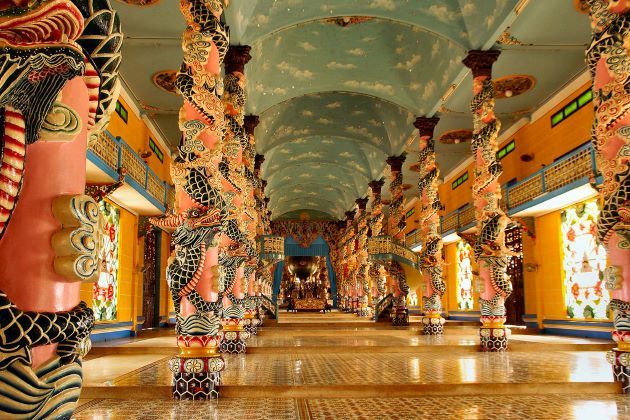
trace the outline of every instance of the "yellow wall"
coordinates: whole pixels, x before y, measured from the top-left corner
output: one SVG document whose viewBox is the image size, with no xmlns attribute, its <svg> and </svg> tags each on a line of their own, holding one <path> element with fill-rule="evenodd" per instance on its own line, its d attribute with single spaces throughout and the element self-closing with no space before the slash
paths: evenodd
<svg viewBox="0 0 630 420">
<path fill-rule="evenodd" d="M 552 128 L 550 120 L 551 116 L 557 112 L 582 93 L 589 87 L 591 83 L 586 83 L 537 120 L 523 127 L 500 144 L 499 149 L 515 139 L 515 150 L 502 159 L 503 173 L 499 180 L 502 185 L 515 178 L 519 181 L 541 169 L 545 165 L 549 165 L 557 158 L 586 142 L 590 139 L 590 131 L 594 116 L 593 105 L 590 103 L 581 108 L 564 121 Z M 472 201 L 472 183 L 474 179 L 474 165 L 472 162 L 466 169 L 460 171 L 447 179 L 439 186 L 439 196 L 446 209 L 440 214 L 447 214 Z M 454 190 L 450 187 L 453 181 L 468 170 L 469 179 Z M 525 154 L 533 155 L 533 160 L 529 162 L 522 162 L 519 157 Z"/>
<path fill-rule="evenodd" d="M 140 118 L 134 114 L 130 106 L 121 98 L 119 98 L 120 103 L 128 110 L 128 120 L 126 124 L 119 115 L 114 112 L 111 117 L 111 120 L 107 129 L 114 137 L 121 137 L 135 152 L 139 154 L 144 151 L 149 151 L 149 137 L 151 137 L 162 152 L 164 156 L 164 162 L 160 162 L 154 152 L 146 161 L 149 167 L 163 180 L 170 182 L 170 152 L 157 142 L 157 138 Z"/>
</svg>

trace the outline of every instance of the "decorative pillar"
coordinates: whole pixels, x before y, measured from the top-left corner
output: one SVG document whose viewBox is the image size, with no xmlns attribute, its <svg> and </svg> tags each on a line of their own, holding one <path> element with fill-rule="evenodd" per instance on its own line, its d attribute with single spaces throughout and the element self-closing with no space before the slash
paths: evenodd
<svg viewBox="0 0 630 420">
<path fill-rule="evenodd" d="M 179 113 L 179 126 L 182 133 L 182 140 L 178 149 L 179 156 L 171 163 L 171 174 L 176 190 L 176 213 L 162 218 L 150 219 L 154 225 L 172 231 L 171 241 L 175 248 L 175 258 L 171 260 L 167 268 L 167 278 L 176 313 L 176 331 L 179 354 L 168 362 L 173 375 L 173 396 L 177 399 L 206 399 L 218 397 L 221 372 L 226 364 L 218 352 L 220 319 L 222 310 L 221 295 L 216 268 L 219 262 L 218 245 L 227 242 L 231 220 L 228 201 L 224 195 L 219 172 L 219 164 L 222 159 L 225 120 L 221 98 L 223 82 L 220 77 L 220 64 L 225 56 L 229 43 L 228 34 L 220 20 L 223 9 L 222 1 L 200 4 L 187 0 L 181 0 L 180 8 L 187 25 L 182 38 L 183 63 L 177 75 L 176 86 L 185 101 Z"/>
<path fill-rule="evenodd" d="M 247 146 L 245 150 L 244 156 L 246 183 L 246 199 L 244 204 L 247 204 L 248 216 L 252 219 L 248 226 L 248 238 L 253 241 L 256 241 L 256 237 L 260 232 L 261 221 L 259 204 L 260 186 L 259 174 L 262 163 L 260 156 L 256 154 L 255 147 L 255 129 L 259 123 L 259 117 L 254 115 L 248 115 L 244 117 L 244 129 L 248 139 Z M 258 331 L 258 327 L 261 323 L 258 310 L 259 300 L 256 296 L 257 286 L 257 278 L 256 273 L 261 263 L 259 259 L 259 250 L 257 250 L 256 255 L 250 258 L 246 265 L 244 274 L 248 285 L 246 292 L 244 322 L 244 330 L 251 335 L 256 335 Z"/>
<path fill-rule="evenodd" d="M 370 225 L 370 238 L 384 235 L 384 217 L 382 200 L 381 195 L 381 191 L 384 184 L 384 179 L 370 181 L 369 185 L 372 195 L 369 227 Z M 369 274 L 372 284 L 372 294 L 375 304 L 385 297 L 386 287 L 386 273 L 384 267 L 376 261 L 371 261 L 369 269 Z"/>
<path fill-rule="evenodd" d="M 483 351 L 506 351 L 510 331 L 504 325 L 506 317 L 505 300 L 512 292 L 512 285 L 506 271 L 508 256 L 514 255 L 505 245 L 505 231 L 512 223 L 500 207 L 501 191 L 498 179 L 502 172 L 502 166 L 495 156 L 498 150 L 496 139 L 500 129 L 500 123 L 496 118 L 494 112 L 494 89 L 491 77 L 492 65 L 498 59 L 500 52 L 495 50 L 481 51 L 475 50 L 470 52 L 462 62 L 473 71 L 473 99 L 471 103 L 471 110 L 473 117 L 472 153 L 475 160 L 475 178 L 472 189 L 473 201 L 477 223 L 477 238 L 474 248 L 475 257 L 479 265 L 479 275 L 483 288 L 479 299 L 482 325 L 480 329 L 481 347 Z"/>
<path fill-rule="evenodd" d="M 612 364 L 615 379 L 621 383 L 624 393 L 630 393 L 630 172 L 628 159 L 630 147 L 630 103 L 628 89 L 630 85 L 629 59 L 630 45 L 630 1 L 587 0 L 582 2 L 591 19 L 592 39 L 586 55 L 587 63 L 593 82 L 593 100 L 595 111 L 595 120 L 593 126 L 593 143 L 596 153 L 597 166 L 604 178 L 599 190 L 602 205 L 597 226 L 599 242 L 606 247 L 610 264 L 605 270 L 606 288 L 611 291 L 612 299 L 610 305 L 614 315 L 614 330 L 611 335 L 618 346 L 607 354 L 608 361 Z"/>
<path fill-rule="evenodd" d="M 255 216 L 253 210 L 252 180 L 253 176 L 254 155 L 249 138 L 244 128 L 244 108 L 246 100 L 244 67 L 251 58 L 249 46 L 230 46 L 225 59 L 225 92 L 223 98 L 226 123 L 226 137 L 223 147 L 223 158 L 220 167 L 226 192 L 233 196 L 230 213 L 234 220 L 234 235 L 229 242 L 220 247 L 219 258 L 222 286 L 225 293 L 223 297 L 224 310 L 221 322 L 222 327 L 221 351 L 229 353 L 246 353 L 245 341 L 250 335 L 244 328 L 245 307 L 249 276 L 256 268 L 249 263 L 256 258 L 255 239 Z M 248 158 L 251 162 L 252 172 L 246 169 Z"/>
<path fill-rule="evenodd" d="M 446 286 L 442 276 L 444 262 L 442 258 L 442 237 L 439 231 L 440 222 L 438 212 L 442 208 L 438 197 L 439 171 L 436 161 L 434 133 L 434 129 L 440 118 L 418 117 L 413 125 L 419 130 L 419 162 L 420 176 L 418 187 L 420 195 L 421 209 L 419 216 L 420 234 L 422 245 L 422 250 L 420 256 L 420 268 L 425 285 L 422 301 L 424 315 L 422 319 L 424 334 L 431 335 L 442 334 L 445 320 L 441 315 L 442 310 L 441 299 L 446 290 Z"/>
<path fill-rule="evenodd" d="M 366 211 L 368 198 L 360 198 L 355 201 L 358 207 L 358 210 L 355 218 L 357 229 L 356 237 L 357 247 L 355 254 L 357 262 L 357 266 L 355 270 L 357 281 L 358 301 L 357 316 L 370 317 L 372 312 L 369 306 L 371 299 L 371 293 L 369 272 L 368 249 L 367 245 L 368 233 L 368 223 L 369 215 Z"/>
<path fill-rule="evenodd" d="M 389 224 L 394 231 L 389 234 L 395 239 L 404 243 L 404 231 L 406 224 L 404 210 L 404 196 L 402 167 L 407 155 L 403 153 L 402 155 L 388 157 L 387 162 L 390 166 L 391 173 L 390 184 L 390 192 L 391 196 L 389 220 Z M 396 262 L 392 262 L 387 268 L 387 270 L 394 281 L 395 287 L 392 312 L 392 324 L 395 326 L 405 326 L 409 325 L 406 298 L 409 290 L 403 268 Z"/>
<path fill-rule="evenodd" d="M 99 272 L 98 254 L 100 238 L 98 205 L 91 197 L 84 195 L 87 141 L 88 136 L 95 135 L 107 124 L 111 104 L 116 102 L 122 35 L 118 18 L 110 4 L 59 0 L 52 8 L 49 2 L 10 2 L 4 4 L 0 21 L 0 124 L 3 130 L 0 145 L 0 354 L 0 382 L 0 411 L 4 418 L 71 418 L 80 395 L 82 382 L 81 358 L 90 350 L 90 333 L 94 324 L 94 312 L 80 298 L 81 282 L 95 282 Z M 107 65 L 100 57 L 107 54 Z"/>
</svg>

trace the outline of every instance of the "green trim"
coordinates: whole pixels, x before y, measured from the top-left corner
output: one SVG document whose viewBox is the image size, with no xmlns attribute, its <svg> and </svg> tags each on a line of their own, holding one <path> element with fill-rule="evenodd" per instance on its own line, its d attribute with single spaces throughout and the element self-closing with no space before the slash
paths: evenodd
<svg viewBox="0 0 630 420">
<path fill-rule="evenodd" d="M 468 171 L 467 171 L 455 180 L 452 184 L 452 189 L 454 190 L 466 181 L 468 180 Z"/>
<path fill-rule="evenodd" d="M 154 152 L 157 158 L 163 163 L 164 156 L 163 153 L 160 149 L 156 144 L 154 140 L 150 137 L 149 138 L 149 146 L 150 150 Z"/>
<path fill-rule="evenodd" d="M 414 207 L 407 211 L 407 212 L 405 216 L 406 219 L 412 216 L 415 212 L 415 207 Z"/>
<path fill-rule="evenodd" d="M 126 108 L 119 102 L 121 101 L 117 101 L 115 107 L 115 111 L 126 124 L 128 121 L 128 112 Z"/>
<path fill-rule="evenodd" d="M 577 98 L 568 103 L 566 106 L 556 113 L 551 116 L 551 126 L 554 127 L 574 113 L 578 110 L 583 107 L 589 103 L 593 100 L 593 95 L 592 90 L 590 87 L 589 89 L 580 94 Z"/>
<path fill-rule="evenodd" d="M 512 141 L 502 148 L 497 152 L 496 157 L 499 160 L 503 159 L 506 156 L 510 153 L 515 150 L 515 140 L 512 140 Z"/>
</svg>

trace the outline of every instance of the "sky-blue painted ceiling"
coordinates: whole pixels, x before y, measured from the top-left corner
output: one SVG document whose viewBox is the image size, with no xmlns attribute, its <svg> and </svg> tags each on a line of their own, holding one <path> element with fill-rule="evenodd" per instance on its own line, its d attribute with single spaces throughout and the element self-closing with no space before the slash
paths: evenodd
<svg viewBox="0 0 630 420">
<path fill-rule="evenodd" d="M 440 115 L 436 136 L 447 130 L 473 127 L 468 106 L 471 96 L 471 77 L 460 61 L 469 49 L 499 48 L 503 51 L 492 75 L 528 74 L 537 79 L 535 89 L 523 95 L 497 102 L 497 111 L 506 126 L 531 112 L 584 68 L 583 55 L 590 34 L 587 19 L 575 11 L 570 1 L 508 0 L 231 0 L 224 17 L 230 28 L 232 44 L 251 45 L 252 60 L 246 65 L 248 99 L 247 112 L 261 116 L 261 122 L 256 131 L 257 151 L 266 156 L 263 171 L 274 219 L 284 214 L 328 214 L 338 219 L 354 205 L 354 200 L 367 194 L 367 182 L 388 174 L 385 163 L 387 156 L 410 152 L 405 165 L 405 183 L 417 184 L 417 174 L 407 168 L 416 161 L 413 121 L 416 116 Z M 153 86 L 150 76 L 157 71 L 178 68 L 181 61 L 180 37 L 184 27 L 176 1 L 164 0 L 153 6 L 139 7 L 116 2 L 127 37 L 123 51 L 122 77 L 132 95 L 172 145 L 178 144 L 177 112 L 182 100 Z M 469 144 L 447 145 L 436 144 L 442 175 L 448 172 L 469 155 Z M 507 29 L 520 45 L 496 45 L 497 38 Z M 416 187 L 407 191 L 408 199 L 418 194 Z"/>
</svg>

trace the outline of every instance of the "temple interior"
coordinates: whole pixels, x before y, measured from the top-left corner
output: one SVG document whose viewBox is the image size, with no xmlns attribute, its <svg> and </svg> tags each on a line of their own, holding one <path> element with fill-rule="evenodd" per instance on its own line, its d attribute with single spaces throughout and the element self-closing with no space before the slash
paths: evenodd
<svg viewBox="0 0 630 420">
<path fill-rule="evenodd" d="M 630 419 L 630 0 L 13 0 L 0 2 L 0 419 Z"/>
</svg>

